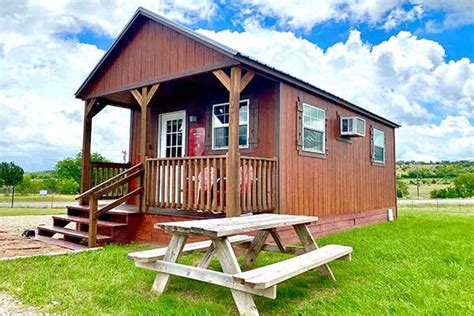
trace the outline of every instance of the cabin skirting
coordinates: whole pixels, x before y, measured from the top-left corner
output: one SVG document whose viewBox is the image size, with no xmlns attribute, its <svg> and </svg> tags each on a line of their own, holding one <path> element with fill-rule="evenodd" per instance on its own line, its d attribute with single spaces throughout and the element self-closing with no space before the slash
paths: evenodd
<svg viewBox="0 0 474 316">
<path fill-rule="evenodd" d="M 314 236 L 319 237 L 345 230 L 376 223 L 388 222 L 388 214 L 387 210 L 390 208 L 394 211 L 394 218 L 398 217 L 396 206 L 384 208 L 330 217 L 322 218 L 316 223 L 309 226 Z M 182 221 L 196 219 L 185 216 L 164 215 L 158 214 L 144 213 L 137 219 L 133 240 L 138 243 L 165 244 L 169 242 L 171 235 L 163 230 L 154 228 L 154 224 L 165 222 Z M 288 244 L 295 243 L 299 240 L 291 227 L 286 227 L 278 230 L 283 240 Z M 203 238 L 191 237 L 188 242 L 203 240 Z M 269 242 L 272 242 L 271 237 L 269 237 Z"/>
</svg>

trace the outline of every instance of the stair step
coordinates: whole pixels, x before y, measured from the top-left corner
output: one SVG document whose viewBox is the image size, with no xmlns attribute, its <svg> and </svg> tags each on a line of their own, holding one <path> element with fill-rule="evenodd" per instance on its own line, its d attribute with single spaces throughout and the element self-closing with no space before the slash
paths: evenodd
<svg viewBox="0 0 474 316">
<path fill-rule="evenodd" d="M 79 223 L 84 224 L 89 224 L 89 218 L 82 217 L 70 215 L 60 215 L 56 216 L 53 216 L 54 219 L 57 219 L 62 221 L 66 221 Z M 127 225 L 126 223 L 122 223 L 112 222 L 108 221 L 98 220 L 96 225 L 103 227 L 111 227 L 115 228 L 120 227 L 126 227 Z"/>
<path fill-rule="evenodd" d="M 64 235 L 67 236 L 78 238 L 82 238 L 88 240 L 88 232 L 80 231 L 57 226 L 39 226 L 38 228 L 38 232 L 42 231 L 46 231 L 54 233 L 59 233 Z M 97 242 L 106 242 L 111 241 L 114 239 L 113 238 L 109 236 L 99 235 L 98 233 L 97 238 Z"/>
<path fill-rule="evenodd" d="M 45 242 L 45 243 L 54 245 L 73 250 L 79 250 L 88 249 L 88 247 L 74 243 L 62 240 L 49 237 L 45 236 L 38 235 L 34 238 L 39 241 Z"/>
<path fill-rule="evenodd" d="M 141 213 L 137 210 L 135 205 L 122 205 L 118 207 L 107 212 L 106 214 L 125 215 L 132 215 Z M 89 206 L 85 205 L 69 205 L 67 206 L 68 210 L 74 210 L 89 213 Z M 99 208 L 106 205 L 107 204 L 101 204 L 100 203 Z"/>
</svg>

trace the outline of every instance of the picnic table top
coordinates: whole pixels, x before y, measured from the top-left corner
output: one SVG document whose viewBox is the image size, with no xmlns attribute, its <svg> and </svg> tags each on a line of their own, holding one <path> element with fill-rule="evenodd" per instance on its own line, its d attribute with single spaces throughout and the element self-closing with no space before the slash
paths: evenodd
<svg viewBox="0 0 474 316">
<path fill-rule="evenodd" d="M 179 232 L 189 234 L 189 233 L 209 236 L 212 237 L 223 237 L 247 232 L 274 228 L 300 224 L 307 224 L 318 221 L 318 217 L 312 216 L 290 215 L 266 213 L 262 214 L 236 217 L 185 221 L 159 223 L 155 224 L 155 228 L 160 228 L 172 232 Z"/>
</svg>

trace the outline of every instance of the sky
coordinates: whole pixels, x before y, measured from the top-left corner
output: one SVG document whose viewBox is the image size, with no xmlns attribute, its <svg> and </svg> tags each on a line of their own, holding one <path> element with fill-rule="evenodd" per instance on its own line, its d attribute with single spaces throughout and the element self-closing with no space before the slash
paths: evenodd
<svg viewBox="0 0 474 316">
<path fill-rule="evenodd" d="M 244 0 L 240 1 L 220 0 L 61 0 L 40 1 L 0 0 L 0 161 L 15 161 L 27 171 L 51 170 L 57 161 L 81 151 L 82 141 L 83 102 L 74 98 L 74 93 L 108 48 L 139 6 L 146 8 L 317 86 L 402 125 L 396 132 L 397 159 L 428 161 L 474 159 L 474 0 Z M 117 162 L 122 162 L 122 151 L 128 149 L 129 111 L 108 106 L 94 118 L 92 149 Z"/>
</svg>

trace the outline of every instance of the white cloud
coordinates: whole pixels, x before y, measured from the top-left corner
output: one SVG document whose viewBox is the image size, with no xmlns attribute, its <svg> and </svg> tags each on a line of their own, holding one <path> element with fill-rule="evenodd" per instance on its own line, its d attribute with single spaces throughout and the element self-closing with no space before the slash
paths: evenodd
<svg viewBox="0 0 474 316">
<path fill-rule="evenodd" d="M 439 22 L 441 27 L 446 28 L 453 27 L 474 22 L 474 2 L 470 0 L 444 1 L 440 0 L 385 0 L 381 1 L 365 0 L 327 0 L 323 1 L 305 0 L 282 0 L 278 1 L 258 0 L 245 0 L 249 12 L 255 11 L 262 15 L 278 18 L 282 24 L 286 24 L 294 29 L 302 28 L 309 29 L 320 23 L 332 20 L 338 21 L 365 22 L 374 25 L 379 25 L 386 30 L 391 29 L 403 22 L 421 18 L 425 12 L 434 10 L 444 12 L 445 16 L 443 20 Z M 405 9 L 406 6 L 412 7 L 409 10 Z"/>
<path fill-rule="evenodd" d="M 398 159 L 423 161 L 456 160 L 460 159 L 469 160 L 474 160 L 474 127 L 465 116 L 448 116 L 437 125 L 435 124 L 413 125 L 406 125 L 397 131 L 397 153 Z"/>
<path fill-rule="evenodd" d="M 456 61 L 446 62 L 444 49 L 439 43 L 430 40 L 420 39 L 408 32 L 402 32 L 375 46 L 362 41 L 358 31 L 353 30 L 346 41 L 337 43 L 324 51 L 315 44 L 297 36 L 291 32 L 280 32 L 263 28 L 251 20 L 246 23 L 244 32 L 198 30 L 199 32 L 235 48 L 268 64 L 275 65 L 280 69 L 379 114 L 410 127 L 418 126 L 422 128 L 437 118 L 454 117 L 462 117 L 466 120 L 474 118 L 474 65 L 466 58 Z M 458 158 L 465 157 L 468 147 L 459 145 L 459 151 L 448 152 L 446 147 L 439 148 L 436 143 L 430 142 L 425 145 L 436 147 L 438 160 L 444 157 L 454 157 L 453 153 L 459 154 Z M 449 144 L 449 134 L 444 133 L 444 142 Z M 420 147 L 411 148 L 421 156 Z M 466 134 L 463 139 L 473 138 L 472 134 Z M 413 143 L 402 143 L 401 147 L 410 146 Z M 411 153 L 408 149 L 404 152 L 408 158 Z M 405 126 L 400 130 L 405 132 Z"/>
<path fill-rule="evenodd" d="M 107 35 L 116 35 L 140 4 L 181 22 L 191 23 L 197 19 L 206 19 L 213 14 L 215 7 L 211 0 L 193 1 L 189 0 L 139 1 L 73 1 L 0 1 L 0 81 L 0 161 L 9 160 L 17 161 L 27 170 L 34 170 L 52 168 L 57 160 L 76 153 L 82 148 L 82 134 L 83 102 L 74 98 L 74 93 L 84 79 L 105 52 L 95 46 L 81 43 L 74 39 L 67 39 L 57 35 L 65 32 L 77 33 L 86 28 L 92 28 Z M 116 161 L 122 161 L 121 150 L 128 149 L 129 121 L 129 111 L 115 108 L 107 108 L 94 118 L 92 150 L 97 151 Z"/>
</svg>

